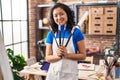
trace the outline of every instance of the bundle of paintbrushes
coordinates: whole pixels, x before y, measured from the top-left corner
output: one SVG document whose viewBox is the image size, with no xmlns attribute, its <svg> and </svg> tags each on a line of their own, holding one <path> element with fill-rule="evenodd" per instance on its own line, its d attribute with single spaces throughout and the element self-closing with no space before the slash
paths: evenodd
<svg viewBox="0 0 120 80">
<path fill-rule="evenodd" d="M 105 55 L 104 59 L 105 59 L 106 73 L 106 80 L 114 80 L 114 69 L 116 62 L 117 64 L 118 59 L 118 55 L 110 55 L 112 56 L 108 55 L 110 56 L 106 55 Z"/>
</svg>

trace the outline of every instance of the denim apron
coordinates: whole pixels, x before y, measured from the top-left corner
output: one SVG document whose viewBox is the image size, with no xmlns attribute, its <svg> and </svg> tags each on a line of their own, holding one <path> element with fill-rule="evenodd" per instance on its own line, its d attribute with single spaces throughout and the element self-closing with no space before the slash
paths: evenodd
<svg viewBox="0 0 120 80">
<path fill-rule="evenodd" d="M 67 59 L 63 57 L 62 59 L 56 62 L 52 63 L 50 63 L 50 65 L 47 75 L 46 80 L 78 80 L 78 75 L 77 64 L 77 60 L 73 60 Z M 75 53 L 73 42 L 72 37 L 71 37 L 67 47 L 66 46 L 68 53 Z M 55 41 L 55 38 L 53 41 L 53 45 L 52 49 L 53 47 L 53 52 L 54 54 L 52 55 L 56 55 L 57 45 Z M 64 38 L 64 43 L 68 42 L 67 41 L 67 38 Z M 57 43 L 59 41 L 57 38 Z"/>
</svg>

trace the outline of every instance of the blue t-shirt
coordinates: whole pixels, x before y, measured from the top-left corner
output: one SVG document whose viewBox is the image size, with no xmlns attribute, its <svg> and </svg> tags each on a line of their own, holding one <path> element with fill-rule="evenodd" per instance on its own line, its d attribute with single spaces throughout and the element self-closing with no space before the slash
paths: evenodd
<svg viewBox="0 0 120 80">
<path fill-rule="evenodd" d="M 84 37 L 81 31 L 79 30 L 81 29 L 75 28 L 73 34 L 72 35 L 74 47 L 76 54 L 78 50 L 77 46 L 77 42 L 81 40 L 84 40 Z M 65 31 L 63 25 L 61 28 L 61 38 L 69 38 L 70 34 L 69 30 L 68 32 L 68 27 L 66 27 Z M 54 36 L 52 32 L 50 32 L 52 31 L 48 32 L 46 39 L 46 43 L 51 44 L 53 43 Z M 56 39 L 60 38 L 59 37 L 58 33 L 55 34 Z"/>
</svg>

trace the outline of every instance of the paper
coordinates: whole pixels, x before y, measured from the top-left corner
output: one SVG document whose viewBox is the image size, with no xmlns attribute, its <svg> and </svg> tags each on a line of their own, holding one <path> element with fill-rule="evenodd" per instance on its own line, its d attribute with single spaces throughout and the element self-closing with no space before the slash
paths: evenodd
<svg viewBox="0 0 120 80">
<path fill-rule="evenodd" d="M 78 65 L 78 69 L 83 70 L 94 70 L 95 68 L 95 64 L 91 64 L 83 63 L 79 63 Z"/>
</svg>

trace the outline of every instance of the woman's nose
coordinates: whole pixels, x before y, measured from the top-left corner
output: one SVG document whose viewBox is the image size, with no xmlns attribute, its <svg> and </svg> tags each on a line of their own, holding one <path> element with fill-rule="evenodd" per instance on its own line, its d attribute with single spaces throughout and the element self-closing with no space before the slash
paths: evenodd
<svg viewBox="0 0 120 80">
<path fill-rule="evenodd" d="M 62 16 L 58 15 L 58 19 L 62 18 L 60 17 Z"/>
</svg>

